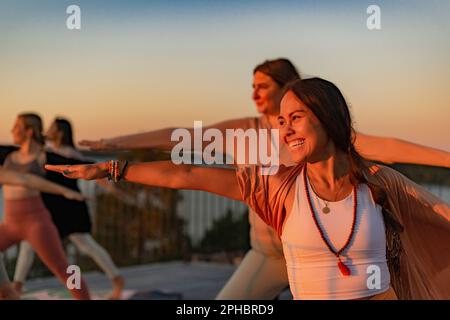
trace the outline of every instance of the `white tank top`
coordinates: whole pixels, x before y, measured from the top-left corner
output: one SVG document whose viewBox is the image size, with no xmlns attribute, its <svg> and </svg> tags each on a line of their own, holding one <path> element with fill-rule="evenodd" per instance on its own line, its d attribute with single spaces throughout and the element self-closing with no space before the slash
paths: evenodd
<svg viewBox="0 0 450 320">
<path fill-rule="evenodd" d="M 382 293 L 389 289 L 390 283 L 390 277 L 386 257 L 386 243 L 384 223 L 380 206 L 375 203 L 367 185 L 360 184 L 357 190 L 358 202 L 356 223 L 353 238 L 349 246 L 341 255 L 341 260 L 351 269 L 351 275 L 347 276 L 342 275 L 337 265 L 338 260 L 325 244 L 321 237 L 312 217 L 305 191 L 304 182 L 304 171 L 297 177 L 295 197 L 292 210 L 284 225 L 282 235 L 283 250 L 286 260 L 290 286 L 294 299 L 314 299 L 318 300 L 341 299 L 354 299 L 366 297 Z M 353 206 L 354 196 L 353 192 L 343 200 L 327 203 L 332 212 L 323 214 L 324 201 L 317 196 L 307 182 L 315 215 L 328 241 L 336 251 L 340 250 L 347 240 L 353 220 Z"/>
</svg>

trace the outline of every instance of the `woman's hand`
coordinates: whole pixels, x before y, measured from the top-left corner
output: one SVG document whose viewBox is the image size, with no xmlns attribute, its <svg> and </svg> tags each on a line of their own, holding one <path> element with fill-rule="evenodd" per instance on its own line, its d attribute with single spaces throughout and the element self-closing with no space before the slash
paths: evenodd
<svg viewBox="0 0 450 320">
<path fill-rule="evenodd" d="M 70 189 L 68 189 L 61 194 L 67 199 L 72 200 L 81 201 L 85 200 L 85 198 L 81 193 L 74 191 Z"/>
<path fill-rule="evenodd" d="M 66 178 L 89 180 L 102 179 L 108 177 L 108 162 L 104 162 L 102 163 L 91 164 L 83 165 L 45 165 L 45 169 L 63 174 Z"/>
</svg>

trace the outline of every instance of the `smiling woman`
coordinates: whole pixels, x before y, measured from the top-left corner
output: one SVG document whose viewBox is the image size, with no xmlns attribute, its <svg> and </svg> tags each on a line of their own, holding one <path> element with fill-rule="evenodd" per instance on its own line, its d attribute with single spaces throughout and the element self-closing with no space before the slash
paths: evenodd
<svg viewBox="0 0 450 320">
<path fill-rule="evenodd" d="M 346 152 L 350 151 L 353 147 L 352 136 L 353 129 L 352 129 L 349 110 L 344 98 L 339 90 L 331 83 L 324 82 L 324 86 L 317 88 L 314 85 L 317 79 L 309 79 L 302 82 L 302 86 L 298 86 L 299 82 L 292 82 L 285 87 L 285 93 L 281 102 L 281 112 L 278 118 L 281 138 L 285 144 L 289 146 L 289 150 L 294 162 L 298 163 L 303 162 L 315 162 L 329 158 L 331 154 L 337 152 L 333 148 Z M 331 107 L 331 103 L 338 104 Z M 307 87 L 311 84 L 311 88 Z"/>
<path fill-rule="evenodd" d="M 258 165 L 242 167 L 236 170 L 185 165 L 176 165 L 170 162 L 134 163 L 107 163 L 71 166 L 45 166 L 49 170 L 59 172 L 70 178 L 95 179 L 113 176 L 132 182 L 172 188 L 202 190 L 245 201 L 269 225 L 273 227 L 281 238 L 287 265 L 290 289 L 295 299 L 382 299 L 387 296 L 393 299 L 447 299 L 449 295 L 447 284 L 450 280 L 450 254 L 447 247 L 450 242 L 450 210 L 448 205 L 392 169 L 363 160 L 353 146 L 352 124 L 349 109 L 339 89 L 331 82 L 318 78 L 295 81 L 289 84 L 281 101 L 280 135 L 297 164 L 288 168 L 282 164 L 275 175 L 261 175 Z M 382 279 L 380 288 L 367 287 L 366 270 L 373 265 L 379 266 Z M 321 215 L 322 202 L 327 202 L 330 210 L 327 215 Z"/>
</svg>

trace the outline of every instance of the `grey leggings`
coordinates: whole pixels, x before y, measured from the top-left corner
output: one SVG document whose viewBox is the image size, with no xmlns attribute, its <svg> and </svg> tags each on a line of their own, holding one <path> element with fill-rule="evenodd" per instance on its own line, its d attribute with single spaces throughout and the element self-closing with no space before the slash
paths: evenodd
<svg viewBox="0 0 450 320">
<path fill-rule="evenodd" d="M 104 271 L 108 278 L 112 279 L 120 275 L 118 268 L 116 267 L 107 251 L 95 241 L 89 233 L 75 233 L 68 236 L 69 240 L 76 246 L 79 251 L 93 259 L 100 268 Z M 28 242 L 22 241 L 20 246 L 20 250 L 16 266 L 14 277 L 14 281 L 20 282 L 24 283 L 34 261 L 34 251 Z"/>
</svg>

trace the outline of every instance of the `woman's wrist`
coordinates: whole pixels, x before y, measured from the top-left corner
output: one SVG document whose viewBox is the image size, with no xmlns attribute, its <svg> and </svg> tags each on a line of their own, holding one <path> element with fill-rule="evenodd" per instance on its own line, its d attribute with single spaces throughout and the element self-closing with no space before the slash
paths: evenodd
<svg viewBox="0 0 450 320">
<path fill-rule="evenodd" d="M 126 172 L 128 165 L 128 161 L 126 160 L 111 160 L 106 163 L 107 167 L 107 176 L 109 180 L 112 180 L 117 183 L 118 182 L 123 178 L 125 172 Z"/>
<path fill-rule="evenodd" d="M 107 174 L 108 174 L 109 166 L 109 161 L 105 161 L 107 162 L 103 162 L 99 163 L 99 167 L 101 171 Z"/>
</svg>

